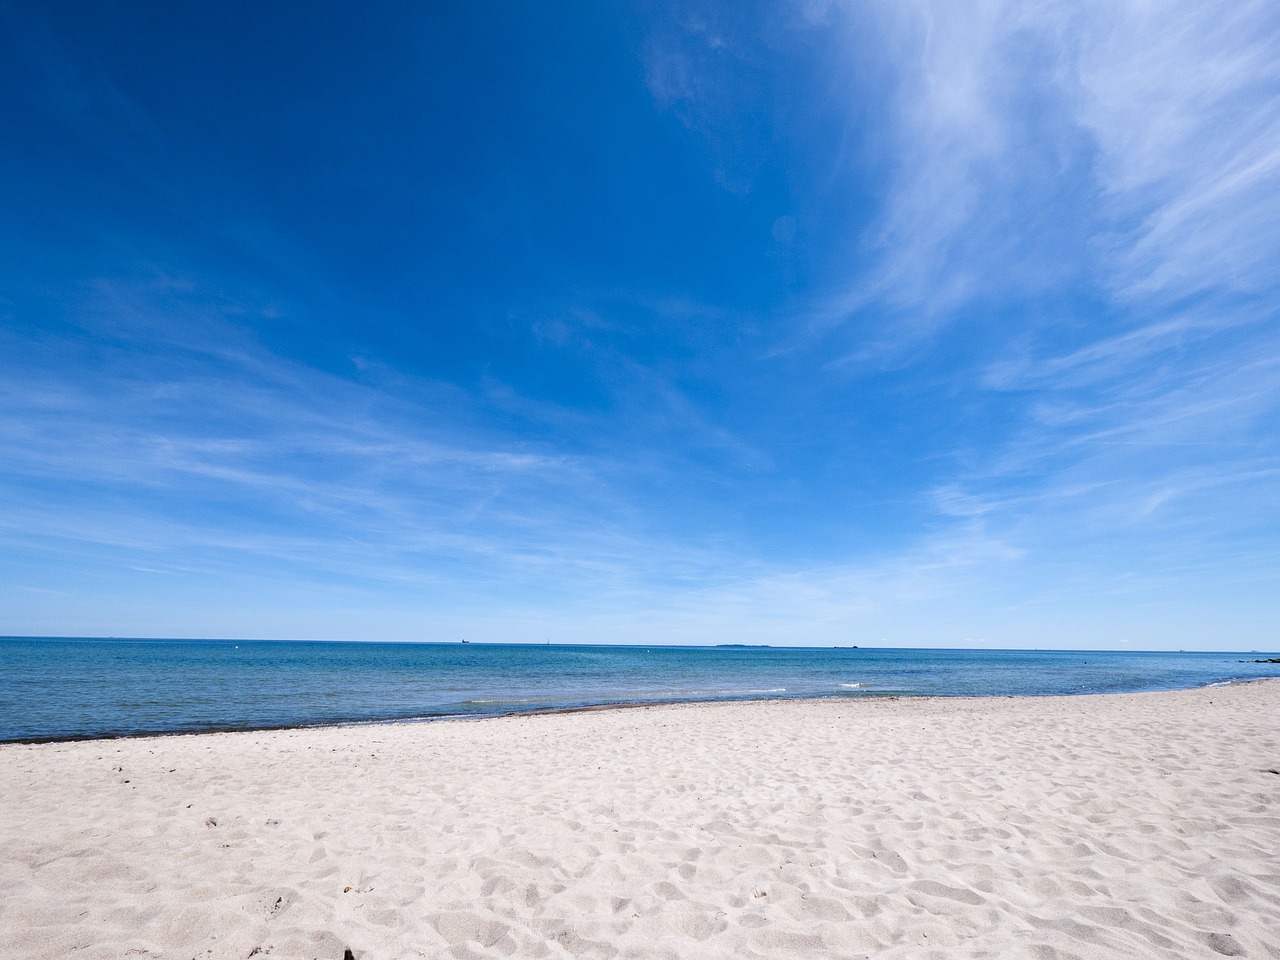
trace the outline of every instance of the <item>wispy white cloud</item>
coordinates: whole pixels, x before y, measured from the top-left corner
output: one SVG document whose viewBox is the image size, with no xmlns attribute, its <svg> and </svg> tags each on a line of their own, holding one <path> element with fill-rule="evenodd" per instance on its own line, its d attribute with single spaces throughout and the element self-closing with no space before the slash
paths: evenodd
<svg viewBox="0 0 1280 960">
<path fill-rule="evenodd" d="M 737 195 L 751 193 L 773 142 L 772 115 L 759 107 L 770 86 L 769 59 L 762 54 L 754 20 L 728 5 L 681 5 L 673 17 L 661 19 L 648 38 L 645 53 L 645 80 L 656 105 L 678 118 L 681 123 L 701 137 L 710 150 L 711 172 L 718 185 Z"/>
<path fill-rule="evenodd" d="M 875 6 L 828 5 L 814 17 L 853 61 L 871 57 L 894 79 L 883 112 L 892 150 L 882 212 L 851 256 L 844 290 L 817 304 L 808 319 L 815 336 L 843 347 L 834 369 L 851 376 L 870 367 L 901 366 L 928 356 L 958 325 L 993 346 L 948 371 L 960 406 L 985 421 L 980 442 L 955 441 L 953 471 L 933 487 L 932 503 L 943 529 L 981 525 L 988 535 L 1025 552 L 1027 567 L 1080 584 L 1192 590 L 1188 578 L 1220 583 L 1280 575 L 1280 554 L 1269 543 L 1280 524 L 1275 478 L 1280 467 L 1280 337 L 1275 304 L 1280 274 L 1280 14 L 1272 3 L 1039 3 L 1002 0 L 963 5 L 916 0 Z"/>
<path fill-rule="evenodd" d="M 1207 290 L 1261 291 L 1274 289 L 1280 278 L 1280 233 L 1275 228 L 1280 210 L 1280 15 L 1266 0 L 1228 4 L 1185 1 L 1158 5 L 1138 2 L 1087 5 L 1064 22 L 1076 35 L 1071 82 L 1076 120 L 1096 139 L 1095 175 L 1102 190 L 1100 201 L 1117 226 L 1108 248 L 1114 290 L 1123 296 L 1185 296 Z"/>
<path fill-rule="evenodd" d="M 1271 290 L 1280 278 L 1280 236 L 1274 227 L 1280 211 L 1280 19 L 1270 3 L 1043 3 L 1002 0 L 963 5 L 916 0 L 884 5 L 878 18 L 850 17 L 849 56 L 891 60 L 895 93 L 888 105 L 892 144 L 891 185 L 879 223 L 865 238 L 867 256 L 853 286 L 823 309 L 834 316 L 891 310 L 890 343 L 925 338 L 967 304 L 1008 302 L 1011 297 L 1059 293 L 1080 280 L 1126 303 L 1159 295 L 1166 299 L 1199 293 Z"/>
<path fill-rule="evenodd" d="M 890 362 L 925 343 L 963 308 L 978 303 L 987 308 L 1056 290 L 1076 280 L 1088 265 L 1081 205 L 1080 179 L 1087 176 L 1088 137 L 1073 118 L 1059 8 L 1010 0 L 994 0 L 962 5 L 925 1 L 852 6 L 825 26 L 843 51 L 851 118 L 869 111 L 857 79 L 871 61 L 887 76 L 885 100 L 875 112 L 882 118 L 884 153 L 880 167 L 887 179 L 880 214 L 850 250 L 847 288 L 814 307 L 810 322 L 822 331 L 844 322 L 856 322 L 859 335 L 845 362 Z"/>
<path fill-rule="evenodd" d="M 511 594 L 537 590 L 602 597 L 633 593 L 651 583 L 705 578 L 715 567 L 714 551 L 665 538 L 628 496 L 644 458 L 630 464 L 587 447 L 574 454 L 487 422 L 484 402 L 454 386 L 368 370 L 353 376 L 338 376 L 271 353 L 233 321 L 199 289 L 166 282 L 97 286 L 77 308 L 91 326 L 79 337 L 47 337 L 40 343 L 9 337 L 10 375 L 0 389 L 0 442 L 11 506 L 2 523 L 7 544 L 73 553 L 82 546 L 96 556 L 113 549 L 152 565 L 164 560 L 176 569 L 228 573 L 292 566 L 302 578 L 319 573 L 370 581 L 450 585 L 455 592 Z M 695 414 L 670 393 L 665 401 L 696 432 Z M 517 412 L 518 397 L 496 398 L 504 419 Z M 549 414 L 535 404 L 518 412 L 526 419 Z M 645 393 L 663 395 L 660 383 Z"/>
<path fill-rule="evenodd" d="M 1016 560 L 1018 551 L 974 525 L 947 530 L 902 554 L 869 549 L 865 560 L 800 567 L 768 559 L 740 530 L 709 540 L 653 523 L 655 509 L 677 518 L 690 508 L 646 489 L 670 468 L 652 462 L 662 451 L 605 443 L 573 453 L 485 422 L 481 403 L 446 384 L 406 381 L 394 371 L 334 375 L 273 354 L 234 324 L 198 286 L 166 282 L 97 286 L 78 307 L 86 321 L 78 336 L 7 340 L 12 376 L 0 388 L 0 448 L 9 508 L 0 519 L 0 565 L 14 561 L 61 573 L 45 587 L 78 596 L 76 616 L 93 620 L 92 597 L 126 623 L 154 622 L 116 609 L 112 596 L 149 597 L 159 632 L 353 636 L 346 615 L 327 623 L 311 609 L 395 609 L 368 615 L 379 630 L 396 617 L 496 639 L 528 638 L 528 630 L 584 639 L 734 640 L 747 636 L 786 642 L 847 641 L 853 621 L 916 602 L 941 602 L 983 570 Z M 663 408 L 651 416 L 680 425 L 681 442 L 715 446 L 717 460 L 744 461 L 759 454 L 710 421 L 656 371 L 635 369 L 639 395 Z M 497 398 L 503 416 L 555 417 L 539 403 L 523 409 L 514 393 Z M 273 593 L 298 616 L 289 627 L 270 608 Z M 230 595 L 246 626 L 236 627 L 216 598 Z M 222 626 L 181 629 L 182 610 Z M 402 623 L 391 635 L 417 636 Z"/>
</svg>

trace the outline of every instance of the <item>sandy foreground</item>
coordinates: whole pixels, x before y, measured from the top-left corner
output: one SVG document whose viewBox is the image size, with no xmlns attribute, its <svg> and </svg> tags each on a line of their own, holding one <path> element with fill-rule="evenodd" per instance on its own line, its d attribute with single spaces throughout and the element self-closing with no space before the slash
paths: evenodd
<svg viewBox="0 0 1280 960">
<path fill-rule="evenodd" d="M 1280 957 L 1280 680 L 1184 692 L 1071 698 L 785 702 L 671 706 L 491 720 L 0 747 L 0 957 L 326 958 L 479 957 L 910 958 Z"/>
</svg>

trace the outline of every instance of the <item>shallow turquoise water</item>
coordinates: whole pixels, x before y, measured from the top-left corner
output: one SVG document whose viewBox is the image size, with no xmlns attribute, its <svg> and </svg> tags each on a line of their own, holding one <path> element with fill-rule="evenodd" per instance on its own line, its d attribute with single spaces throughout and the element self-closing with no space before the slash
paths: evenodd
<svg viewBox="0 0 1280 960">
<path fill-rule="evenodd" d="M 60 739 L 222 729 L 246 729 L 397 719 L 475 716 L 620 703 L 810 697 L 863 697 L 889 694 L 1015 696 L 1175 689 L 1280 674 L 1280 665 L 1251 662 L 1270 653 L 1207 653 L 589 646 L 0 638 L 0 741 Z"/>
</svg>

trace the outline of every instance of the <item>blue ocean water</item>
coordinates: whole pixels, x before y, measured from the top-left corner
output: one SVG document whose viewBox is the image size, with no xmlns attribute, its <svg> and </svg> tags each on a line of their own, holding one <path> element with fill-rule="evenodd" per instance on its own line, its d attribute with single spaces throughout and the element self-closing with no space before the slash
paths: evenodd
<svg viewBox="0 0 1280 960">
<path fill-rule="evenodd" d="M 1280 665 L 1252 662 L 1274 654 L 1244 653 L 996 651 L 914 649 L 662 647 L 394 643 L 0 638 L 0 741 L 48 740 L 210 730 L 266 728 L 400 719 L 458 717 L 646 702 L 900 695 L 1022 696 L 1175 689 L 1280 674 Z"/>
</svg>

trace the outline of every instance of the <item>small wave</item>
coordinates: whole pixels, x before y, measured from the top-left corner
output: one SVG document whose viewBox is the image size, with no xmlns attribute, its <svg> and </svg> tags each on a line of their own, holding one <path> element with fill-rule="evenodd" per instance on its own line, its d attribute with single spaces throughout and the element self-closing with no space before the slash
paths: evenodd
<svg viewBox="0 0 1280 960">
<path fill-rule="evenodd" d="M 621 692 L 600 696 L 585 695 L 582 702 L 623 703 L 651 700 L 681 700 L 685 698 L 759 696 L 786 693 L 787 687 L 772 688 L 732 689 L 688 689 Z M 463 705 L 489 707 L 510 705 L 548 704 L 566 702 L 575 698 L 566 697 L 546 697 L 474 698 L 463 701 Z"/>
<path fill-rule="evenodd" d="M 738 696 L 770 694 L 787 692 L 787 688 L 769 688 L 765 689 L 691 689 L 652 691 L 635 695 L 644 697 L 659 698 L 666 698 L 692 696 Z"/>
<path fill-rule="evenodd" d="M 721 696 L 744 695 L 759 695 L 786 692 L 786 688 L 769 688 L 765 689 L 734 689 L 703 691 L 698 692 L 703 695 Z"/>
<path fill-rule="evenodd" d="M 863 683 L 843 683 L 838 686 L 843 689 L 859 689 L 865 686 Z"/>
<path fill-rule="evenodd" d="M 1240 677 L 1238 678 L 1223 679 L 1205 684 L 1206 687 L 1215 687 L 1232 685 L 1236 685 L 1242 683 L 1246 683 L 1259 678 L 1253 677 Z"/>
</svg>

